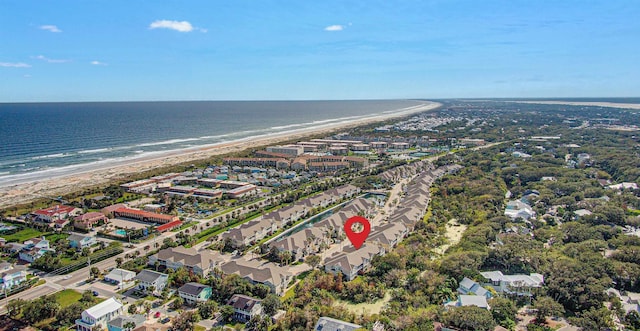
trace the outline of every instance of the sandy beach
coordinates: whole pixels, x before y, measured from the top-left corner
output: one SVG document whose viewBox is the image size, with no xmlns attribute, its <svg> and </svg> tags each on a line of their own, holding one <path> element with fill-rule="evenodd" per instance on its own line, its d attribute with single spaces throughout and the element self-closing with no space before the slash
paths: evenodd
<svg viewBox="0 0 640 331">
<path fill-rule="evenodd" d="M 55 172 L 44 179 L 37 176 L 26 177 L 8 185 L 0 187 L 0 208 L 5 208 L 24 203 L 45 197 L 54 197 L 78 191 L 88 187 L 107 183 L 127 175 L 142 172 L 156 168 L 205 159 L 212 156 L 235 152 L 254 147 L 276 144 L 283 141 L 299 139 L 314 134 L 326 133 L 340 129 L 392 119 L 439 108 L 441 104 L 433 102 L 425 102 L 419 105 L 358 120 L 319 126 L 309 129 L 294 130 L 256 138 L 245 139 L 208 146 L 167 152 L 162 154 L 136 159 L 117 161 L 107 164 L 93 164 Z"/>
<path fill-rule="evenodd" d="M 640 104 L 624 103 L 600 102 L 581 102 L 563 101 L 559 100 L 557 101 L 508 101 L 518 103 L 537 104 L 546 104 L 550 105 L 553 104 L 562 105 L 583 106 L 587 106 L 608 107 L 626 109 L 640 109 Z"/>
</svg>

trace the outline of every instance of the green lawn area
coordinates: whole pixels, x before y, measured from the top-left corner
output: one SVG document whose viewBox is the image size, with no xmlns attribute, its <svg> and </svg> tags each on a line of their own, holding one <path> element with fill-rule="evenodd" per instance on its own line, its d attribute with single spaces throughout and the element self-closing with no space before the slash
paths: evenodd
<svg viewBox="0 0 640 331">
<path fill-rule="evenodd" d="M 206 331 L 206 328 L 202 326 L 198 325 L 196 325 L 194 329 L 194 331 Z"/>
<path fill-rule="evenodd" d="M 46 239 L 50 241 L 52 243 L 54 243 L 58 241 L 63 239 L 67 239 L 69 236 L 69 234 L 63 233 L 53 233 L 45 235 Z"/>
<path fill-rule="evenodd" d="M 43 235 L 44 233 L 38 230 L 31 228 L 23 228 L 23 229 L 13 234 L 3 236 L 7 241 L 8 242 L 19 242 L 21 243 L 29 239 L 31 239 Z"/>
<path fill-rule="evenodd" d="M 71 289 L 67 289 L 62 291 L 55 294 L 56 301 L 59 303 L 62 308 L 66 307 L 74 303 L 79 301 L 82 296 L 82 294 L 81 293 Z"/>
</svg>

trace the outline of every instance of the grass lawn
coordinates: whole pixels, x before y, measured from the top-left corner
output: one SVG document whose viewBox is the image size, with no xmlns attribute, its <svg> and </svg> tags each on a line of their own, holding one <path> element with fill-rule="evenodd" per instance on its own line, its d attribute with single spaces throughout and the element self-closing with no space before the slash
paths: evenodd
<svg viewBox="0 0 640 331">
<path fill-rule="evenodd" d="M 82 295 L 81 293 L 71 289 L 66 289 L 64 290 L 55 294 L 56 300 L 60 305 L 62 309 L 63 308 L 66 307 L 74 303 L 79 301 L 81 299 Z"/>
<path fill-rule="evenodd" d="M 202 326 L 198 325 L 195 325 L 194 331 L 206 331 L 206 328 Z"/>
<path fill-rule="evenodd" d="M 50 241 L 52 243 L 54 243 L 58 241 L 63 239 L 67 239 L 69 236 L 69 234 L 63 233 L 53 233 L 45 235 L 46 239 Z"/>
<path fill-rule="evenodd" d="M 19 242 L 21 243 L 29 239 L 30 239 L 41 236 L 41 235 L 45 233 L 32 228 L 25 228 L 13 234 L 9 235 L 3 236 L 7 241 L 8 242 Z"/>
</svg>

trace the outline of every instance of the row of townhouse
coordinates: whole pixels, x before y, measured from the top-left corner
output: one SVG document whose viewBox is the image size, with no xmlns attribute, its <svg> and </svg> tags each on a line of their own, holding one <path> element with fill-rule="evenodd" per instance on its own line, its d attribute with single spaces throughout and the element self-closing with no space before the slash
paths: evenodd
<svg viewBox="0 0 640 331">
<path fill-rule="evenodd" d="M 209 250 L 198 251 L 192 248 L 179 247 L 167 248 L 149 257 L 149 266 L 158 267 L 162 269 L 177 269 L 183 267 L 202 277 L 210 275 L 219 276 L 218 271 L 228 274 L 237 274 L 255 284 L 263 284 L 271 288 L 273 293 L 282 294 L 291 279 L 292 275 L 283 268 L 273 263 L 266 263 L 255 261 L 247 261 L 240 259 L 225 263 L 220 253 Z M 139 289 L 156 294 L 160 293 L 166 285 L 166 274 L 150 270 L 143 270 L 137 277 Z"/>
<path fill-rule="evenodd" d="M 228 275 L 235 274 L 247 280 L 253 284 L 261 284 L 270 288 L 272 293 L 283 296 L 289 283 L 293 279 L 293 275 L 286 269 L 274 263 L 254 260 L 237 259 L 221 265 L 220 269 L 223 273 Z"/>
<path fill-rule="evenodd" d="M 153 255 L 149 256 L 148 264 L 155 267 L 156 265 L 165 269 L 171 269 L 176 270 L 183 267 L 196 274 L 202 277 L 206 277 L 212 273 L 216 267 L 218 267 L 221 260 L 221 256 L 219 252 L 208 250 L 197 251 L 197 250 L 190 248 L 186 248 L 182 246 L 164 249 Z"/>
<path fill-rule="evenodd" d="M 280 252 L 287 251 L 291 252 L 293 260 L 303 260 L 306 256 L 320 252 L 324 242 L 328 247 L 331 238 L 339 238 L 344 233 L 343 226 L 344 222 L 352 216 L 361 215 L 367 218 L 372 215 L 374 208 L 374 203 L 367 199 L 363 198 L 357 198 L 350 202 L 340 209 L 340 211 L 317 223 L 311 227 L 293 234 L 280 240 L 271 243 L 271 247 L 276 247 Z"/>
<path fill-rule="evenodd" d="M 388 222 L 375 228 L 370 234 L 365 243 L 360 249 L 356 250 L 350 247 L 326 259 L 324 265 L 327 272 L 342 273 L 347 280 L 351 280 L 361 273 L 365 272 L 370 265 L 373 257 L 377 255 L 383 255 L 392 249 L 413 230 L 416 223 L 422 219 L 429 202 L 429 188 L 434 180 L 450 172 L 457 171 L 460 166 L 445 166 L 434 170 L 430 164 L 419 162 L 410 168 L 406 164 L 404 171 L 409 173 L 425 169 L 412 181 L 405 187 L 405 195 L 399 203 L 403 208 L 396 209 L 390 216 Z M 333 225 L 341 230 L 343 223 Z M 398 174 L 390 174 L 389 177 L 394 177 Z"/>
<path fill-rule="evenodd" d="M 343 199 L 348 199 L 353 197 L 360 192 L 359 188 L 352 185 L 344 185 L 326 191 L 318 195 L 298 201 L 294 205 L 281 208 L 277 210 L 261 216 L 237 227 L 230 229 L 219 236 L 219 239 L 223 241 L 230 241 L 233 246 L 238 247 L 248 246 L 272 234 L 276 231 L 294 223 L 305 216 L 315 208 L 324 208 Z"/>
</svg>

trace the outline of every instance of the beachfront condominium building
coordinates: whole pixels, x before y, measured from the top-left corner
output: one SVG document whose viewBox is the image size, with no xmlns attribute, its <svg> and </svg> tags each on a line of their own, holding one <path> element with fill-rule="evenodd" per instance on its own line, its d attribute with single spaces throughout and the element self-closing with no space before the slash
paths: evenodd
<svg viewBox="0 0 640 331">
<path fill-rule="evenodd" d="M 295 157 L 304 153 L 304 148 L 303 146 L 295 145 L 282 145 L 278 146 L 270 146 L 266 148 L 266 151 L 274 153 L 286 154 L 290 157 Z"/>
</svg>

